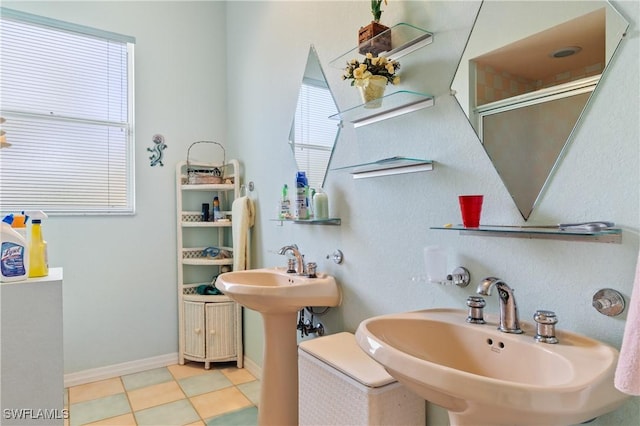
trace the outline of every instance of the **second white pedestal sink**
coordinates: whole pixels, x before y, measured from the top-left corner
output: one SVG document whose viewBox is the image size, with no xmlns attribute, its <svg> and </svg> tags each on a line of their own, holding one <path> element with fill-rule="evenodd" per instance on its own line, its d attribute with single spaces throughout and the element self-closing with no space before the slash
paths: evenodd
<svg viewBox="0 0 640 426">
<path fill-rule="evenodd" d="M 467 311 L 452 309 L 431 309 L 422 311 L 379 316 L 363 321 L 356 332 L 358 345 L 400 382 L 427 400 L 448 410 L 451 425 L 564 425 L 581 423 L 611 411 L 620 406 L 629 397 L 614 389 L 613 378 L 618 356 L 617 350 L 605 344 L 576 333 L 557 331 L 558 344 L 539 343 L 534 340 L 535 330 L 531 323 L 520 322 L 525 334 L 510 334 L 497 331 L 497 321 L 490 316 L 484 325 L 466 323 Z"/>
<path fill-rule="evenodd" d="M 265 340 L 258 421 L 260 426 L 285 426 L 298 424 L 298 374 L 296 330 L 296 316 L 298 311 L 307 306 L 338 306 L 341 300 L 339 289 L 334 278 L 328 275 L 319 273 L 316 278 L 288 274 L 283 268 L 265 268 L 252 270 L 238 271 L 221 274 L 215 284 L 224 294 L 245 307 L 260 312 L 264 321 Z"/>
</svg>

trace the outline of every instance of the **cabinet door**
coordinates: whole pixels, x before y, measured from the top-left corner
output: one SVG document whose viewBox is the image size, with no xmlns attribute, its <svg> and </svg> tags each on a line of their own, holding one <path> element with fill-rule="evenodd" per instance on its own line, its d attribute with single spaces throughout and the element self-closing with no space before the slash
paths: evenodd
<svg viewBox="0 0 640 426">
<path fill-rule="evenodd" d="M 185 346 L 184 353 L 187 355 L 203 358 L 205 357 L 205 304 L 201 302 L 184 301 L 184 326 Z"/>
<path fill-rule="evenodd" d="M 225 302 L 223 303 L 207 303 L 205 308 L 206 310 L 206 320 L 207 334 L 206 338 L 207 346 L 207 358 L 222 358 L 231 357 L 237 355 L 236 350 L 236 328 L 237 326 L 235 314 L 235 302 Z"/>
</svg>

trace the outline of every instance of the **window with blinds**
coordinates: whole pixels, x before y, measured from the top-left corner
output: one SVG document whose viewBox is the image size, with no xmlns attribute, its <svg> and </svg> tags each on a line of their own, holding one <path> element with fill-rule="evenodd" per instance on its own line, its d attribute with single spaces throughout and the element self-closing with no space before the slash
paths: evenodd
<svg viewBox="0 0 640 426">
<path fill-rule="evenodd" d="M 331 93 L 325 82 L 304 78 L 301 86 L 290 141 L 299 170 L 305 170 L 310 188 L 319 188 L 323 186 L 325 176 L 336 138 L 337 128 L 337 122 L 328 118 L 338 112 Z"/>
<path fill-rule="evenodd" d="M 0 12 L 0 114 L 5 120 L 2 126 L 9 147 L 0 150 L 0 210 L 7 212 L 26 210 L 43 210 L 49 214 L 134 214 L 133 61 L 134 38 L 2 8 Z"/>
</svg>

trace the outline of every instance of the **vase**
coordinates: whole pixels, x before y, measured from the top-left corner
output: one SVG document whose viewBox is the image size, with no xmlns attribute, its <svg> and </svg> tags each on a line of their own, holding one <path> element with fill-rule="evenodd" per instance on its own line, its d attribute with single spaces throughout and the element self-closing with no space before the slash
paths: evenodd
<svg viewBox="0 0 640 426">
<path fill-rule="evenodd" d="M 358 86 L 363 102 L 365 103 L 364 108 L 379 108 L 382 104 L 382 99 L 387 83 L 387 78 L 379 75 L 375 75 L 368 78 L 368 82 L 366 85 Z"/>
<path fill-rule="evenodd" d="M 389 27 L 383 25 L 376 21 L 372 21 L 369 25 L 360 28 L 358 32 L 358 37 L 359 53 L 362 54 L 371 53 L 375 56 L 382 52 L 390 51 L 392 47 L 391 38 L 391 32 L 389 31 Z"/>
</svg>

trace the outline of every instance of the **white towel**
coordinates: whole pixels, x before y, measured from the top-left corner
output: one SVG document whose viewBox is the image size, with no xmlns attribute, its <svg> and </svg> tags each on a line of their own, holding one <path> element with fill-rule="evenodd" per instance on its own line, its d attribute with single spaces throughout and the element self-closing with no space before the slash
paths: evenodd
<svg viewBox="0 0 640 426">
<path fill-rule="evenodd" d="M 618 362 L 615 374 L 614 383 L 615 387 L 622 392 L 632 395 L 640 395 L 640 257 L 639 255 L 636 271 L 629 308 Z"/>
<path fill-rule="evenodd" d="M 233 264 L 233 270 L 244 270 L 248 268 L 250 263 L 249 240 L 248 242 L 249 232 L 249 228 L 253 226 L 255 221 L 255 210 L 253 201 L 247 196 L 236 198 L 232 205 L 232 226 L 234 259 Z"/>
</svg>

